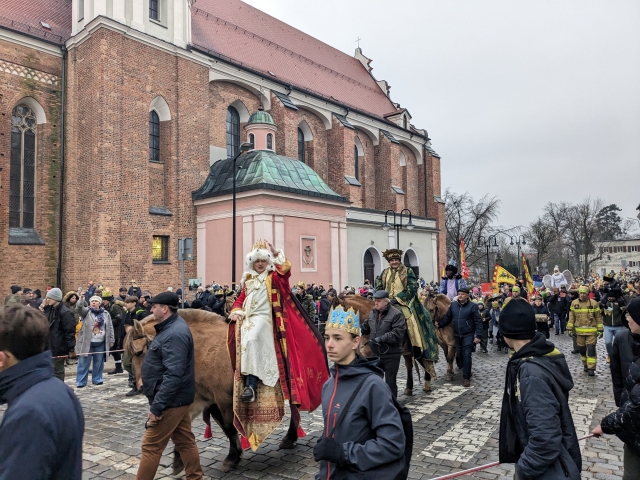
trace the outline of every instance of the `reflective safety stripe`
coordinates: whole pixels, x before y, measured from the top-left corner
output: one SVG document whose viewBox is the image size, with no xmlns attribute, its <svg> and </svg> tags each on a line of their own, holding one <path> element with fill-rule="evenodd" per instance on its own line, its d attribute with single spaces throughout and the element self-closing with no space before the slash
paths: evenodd
<svg viewBox="0 0 640 480">
<path fill-rule="evenodd" d="M 597 333 L 597 328 L 595 327 L 575 327 L 575 329 L 576 333 L 581 334 L 593 334 Z"/>
<path fill-rule="evenodd" d="M 573 323 L 567 323 L 566 326 L 567 329 L 573 329 L 574 325 Z"/>
<path fill-rule="evenodd" d="M 589 357 L 588 356 L 586 360 L 587 366 L 594 366 L 598 363 L 597 362 L 596 358 Z"/>
<path fill-rule="evenodd" d="M 571 311 L 575 312 L 576 313 L 593 313 L 600 312 L 600 308 L 592 309 L 585 309 L 575 308 L 571 307 Z"/>
</svg>

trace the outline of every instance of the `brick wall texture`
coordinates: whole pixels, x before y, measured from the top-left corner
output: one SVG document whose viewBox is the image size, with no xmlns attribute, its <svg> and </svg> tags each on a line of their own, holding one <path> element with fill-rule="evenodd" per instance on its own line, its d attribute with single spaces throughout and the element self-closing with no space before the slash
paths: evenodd
<svg viewBox="0 0 640 480">
<path fill-rule="evenodd" d="M 66 65 L 65 150 L 62 269 L 62 287 L 66 292 L 93 280 L 116 290 L 134 280 L 156 293 L 171 285 L 178 288 L 181 264 L 176 260 L 178 237 L 196 237 L 196 212 L 190 193 L 201 186 L 209 171 L 209 146 L 226 147 L 226 108 L 238 100 L 250 114 L 258 109 L 261 101 L 255 93 L 231 82 L 209 82 L 208 68 L 180 56 L 169 54 L 105 28 L 98 28 L 83 42 L 69 50 Z M 59 128 L 62 86 L 30 81 L 16 74 L 0 72 L 0 213 L 0 254 L 2 261 L 0 292 L 7 292 L 13 282 L 36 289 L 55 284 L 58 255 L 60 152 Z M 377 146 L 366 132 L 347 128 L 333 116 L 330 130 L 313 111 L 288 109 L 272 94 L 270 113 L 278 127 L 275 137 L 276 153 L 298 159 L 298 129 L 302 124 L 312 136 L 305 141 L 305 161 L 335 191 L 349 198 L 354 207 L 381 210 L 409 208 L 415 215 L 435 218 L 440 229 L 444 227 L 444 209 L 432 199 L 440 193 L 440 159 L 424 153 L 424 161 L 419 166 L 412 150 L 381 135 Z M 8 245 L 8 213 L 11 111 L 25 97 L 33 97 L 44 109 L 47 120 L 37 128 L 37 203 L 36 230 L 46 245 Z M 62 58 L 0 40 L 0 60 L 61 77 Z M 169 106 L 170 119 L 160 123 L 160 162 L 149 161 L 149 111 L 152 101 L 160 95 Z M 152 263 L 152 236 L 169 236 L 169 263 Z M 361 187 L 347 185 L 344 176 L 355 176 L 354 146 L 357 137 L 362 147 L 357 169 Z M 185 263 L 185 278 L 196 277 L 196 261 Z M 150 206 L 166 208 L 172 215 L 149 214 Z M 444 262 L 444 240 L 438 244 L 439 263 Z M 391 185 L 403 188 L 405 195 L 393 193 Z M 406 166 L 400 166 L 400 151 L 405 155 Z M 241 142 L 247 139 L 242 123 Z"/>
</svg>

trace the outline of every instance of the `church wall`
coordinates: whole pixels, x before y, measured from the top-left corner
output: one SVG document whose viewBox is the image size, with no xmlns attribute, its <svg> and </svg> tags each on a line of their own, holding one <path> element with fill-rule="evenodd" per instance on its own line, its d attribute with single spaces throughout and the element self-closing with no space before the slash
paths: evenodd
<svg viewBox="0 0 640 480">
<path fill-rule="evenodd" d="M 364 156 L 359 158 L 360 168 L 360 182 L 362 185 L 362 206 L 365 208 L 375 209 L 376 181 L 376 175 L 375 154 L 373 142 L 367 134 L 359 130 L 355 130 L 364 151 Z"/>
<path fill-rule="evenodd" d="M 101 27 L 87 39 L 69 52 L 67 126 L 67 161 L 65 219 L 65 248 L 63 285 L 70 286 L 85 285 L 88 280 L 96 280 L 112 288 L 128 284 L 132 278 L 155 293 L 179 282 L 181 266 L 177 260 L 177 238 L 196 236 L 195 211 L 189 193 L 200 186 L 208 173 L 209 159 L 208 70 L 198 64 L 165 53 Z M 158 94 L 165 99 L 171 112 L 171 120 L 161 123 L 161 165 L 149 162 L 149 105 Z M 152 264 L 152 235 L 169 235 L 169 261 L 165 264 Z M 159 203 L 170 211 L 172 216 L 151 215 L 148 208 Z M 185 262 L 185 274 L 188 279 L 195 274 L 195 262 Z"/>
<path fill-rule="evenodd" d="M 209 137 L 210 145 L 226 149 L 226 116 L 228 107 L 237 100 L 241 101 L 247 109 L 250 114 L 258 110 L 260 103 L 259 98 L 251 92 L 244 88 L 229 82 L 214 81 L 209 84 L 209 111 L 207 123 L 209 130 Z M 247 141 L 247 135 L 244 129 L 246 122 L 241 121 L 240 128 L 240 142 L 241 144 Z M 278 145 L 277 136 L 276 132 L 276 148 Z"/>
<path fill-rule="evenodd" d="M 396 195 L 391 188 L 392 185 L 399 186 L 399 183 L 392 182 L 401 182 L 401 171 L 399 165 L 399 145 L 391 142 L 387 137 L 381 134 L 378 146 L 374 146 L 375 158 L 376 186 L 375 209 L 383 211 L 390 210 L 396 210 Z"/>
<path fill-rule="evenodd" d="M 6 41 L 0 40 L 0 122 L 0 213 L 0 291 L 4 295 L 10 293 L 9 289 L 12 284 L 43 290 L 46 285 L 55 284 L 58 258 L 59 192 L 60 167 L 59 131 L 61 96 L 62 57 L 45 53 L 36 49 Z M 35 229 L 45 245 L 9 245 L 9 211 L 11 140 L 11 119 L 13 109 L 23 97 L 32 97 L 43 107 L 47 122 L 36 125 L 36 175 Z M 27 73 L 34 73 L 38 79 L 28 77 Z M 59 85 L 49 84 L 49 80 L 57 81 Z"/>
</svg>

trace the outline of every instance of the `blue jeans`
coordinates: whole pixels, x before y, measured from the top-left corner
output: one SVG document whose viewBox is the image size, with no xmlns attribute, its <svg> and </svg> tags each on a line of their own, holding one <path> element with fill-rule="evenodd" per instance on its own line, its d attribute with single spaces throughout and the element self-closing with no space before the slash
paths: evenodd
<svg viewBox="0 0 640 480">
<path fill-rule="evenodd" d="M 105 353 L 92 353 L 95 352 L 105 352 L 105 342 L 102 343 L 91 343 L 90 347 L 90 351 L 88 355 L 78 357 L 78 362 L 76 384 L 78 386 L 86 386 L 90 367 L 93 359 L 92 376 L 92 383 L 95 385 L 103 382 L 103 372 Z"/>
<path fill-rule="evenodd" d="M 564 316 L 560 316 L 557 314 L 553 314 L 556 334 L 560 333 L 560 332 L 564 333 L 565 329 L 566 323 Z"/>
<path fill-rule="evenodd" d="M 611 353 L 613 339 L 618 332 L 623 330 L 626 328 L 622 326 L 608 326 L 604 325 L 604 336 L 607 353 L 610 357 Z"/>
<path fill-rule="evenodd" d="M 456 355 L 456 365 L 463 370 L 463 379 L 471 379 L 472 359 L 472 348 L 474 341 L 474 334 L 470 335 L 466 335 L 462 337 L 456 336 L 454 337 L 455 341 Z"/>
</svg>

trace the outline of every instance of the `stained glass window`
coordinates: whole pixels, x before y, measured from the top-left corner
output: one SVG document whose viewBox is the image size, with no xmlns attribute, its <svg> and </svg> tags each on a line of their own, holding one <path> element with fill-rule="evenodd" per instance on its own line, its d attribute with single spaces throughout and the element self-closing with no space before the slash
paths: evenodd
<svg viewBox="0 0 640 480">
<path fill-rule="evenodd" d="M 230 105 L 227 110 L 226 121 L 226 138 L 227 158 L 233 158 L 239 152 L 240 142 L 240 117 L 238 111 Z"/>
<path fill-rule="evenodd" d="M 168 252 L 169 236 L 153 236 L 152 247 L 152 262 L 168 262 Z"/>
<path fill-rule="evenodd" d="M 149 113 L 149 157 L 150 161 L 160 162 L 160 122 L 159 117 L 156 111 L 152 110 Z"/>
<path fill-rule="evenodd" d="M 10 172 L 9 217 L 9 227 L 34 229 L 35 207 L 36 129 L 37 123 L 34 112 L 26 105 L 18 105 L 13 109 L 12 116 L 11 145 Z"/>
</svg>

